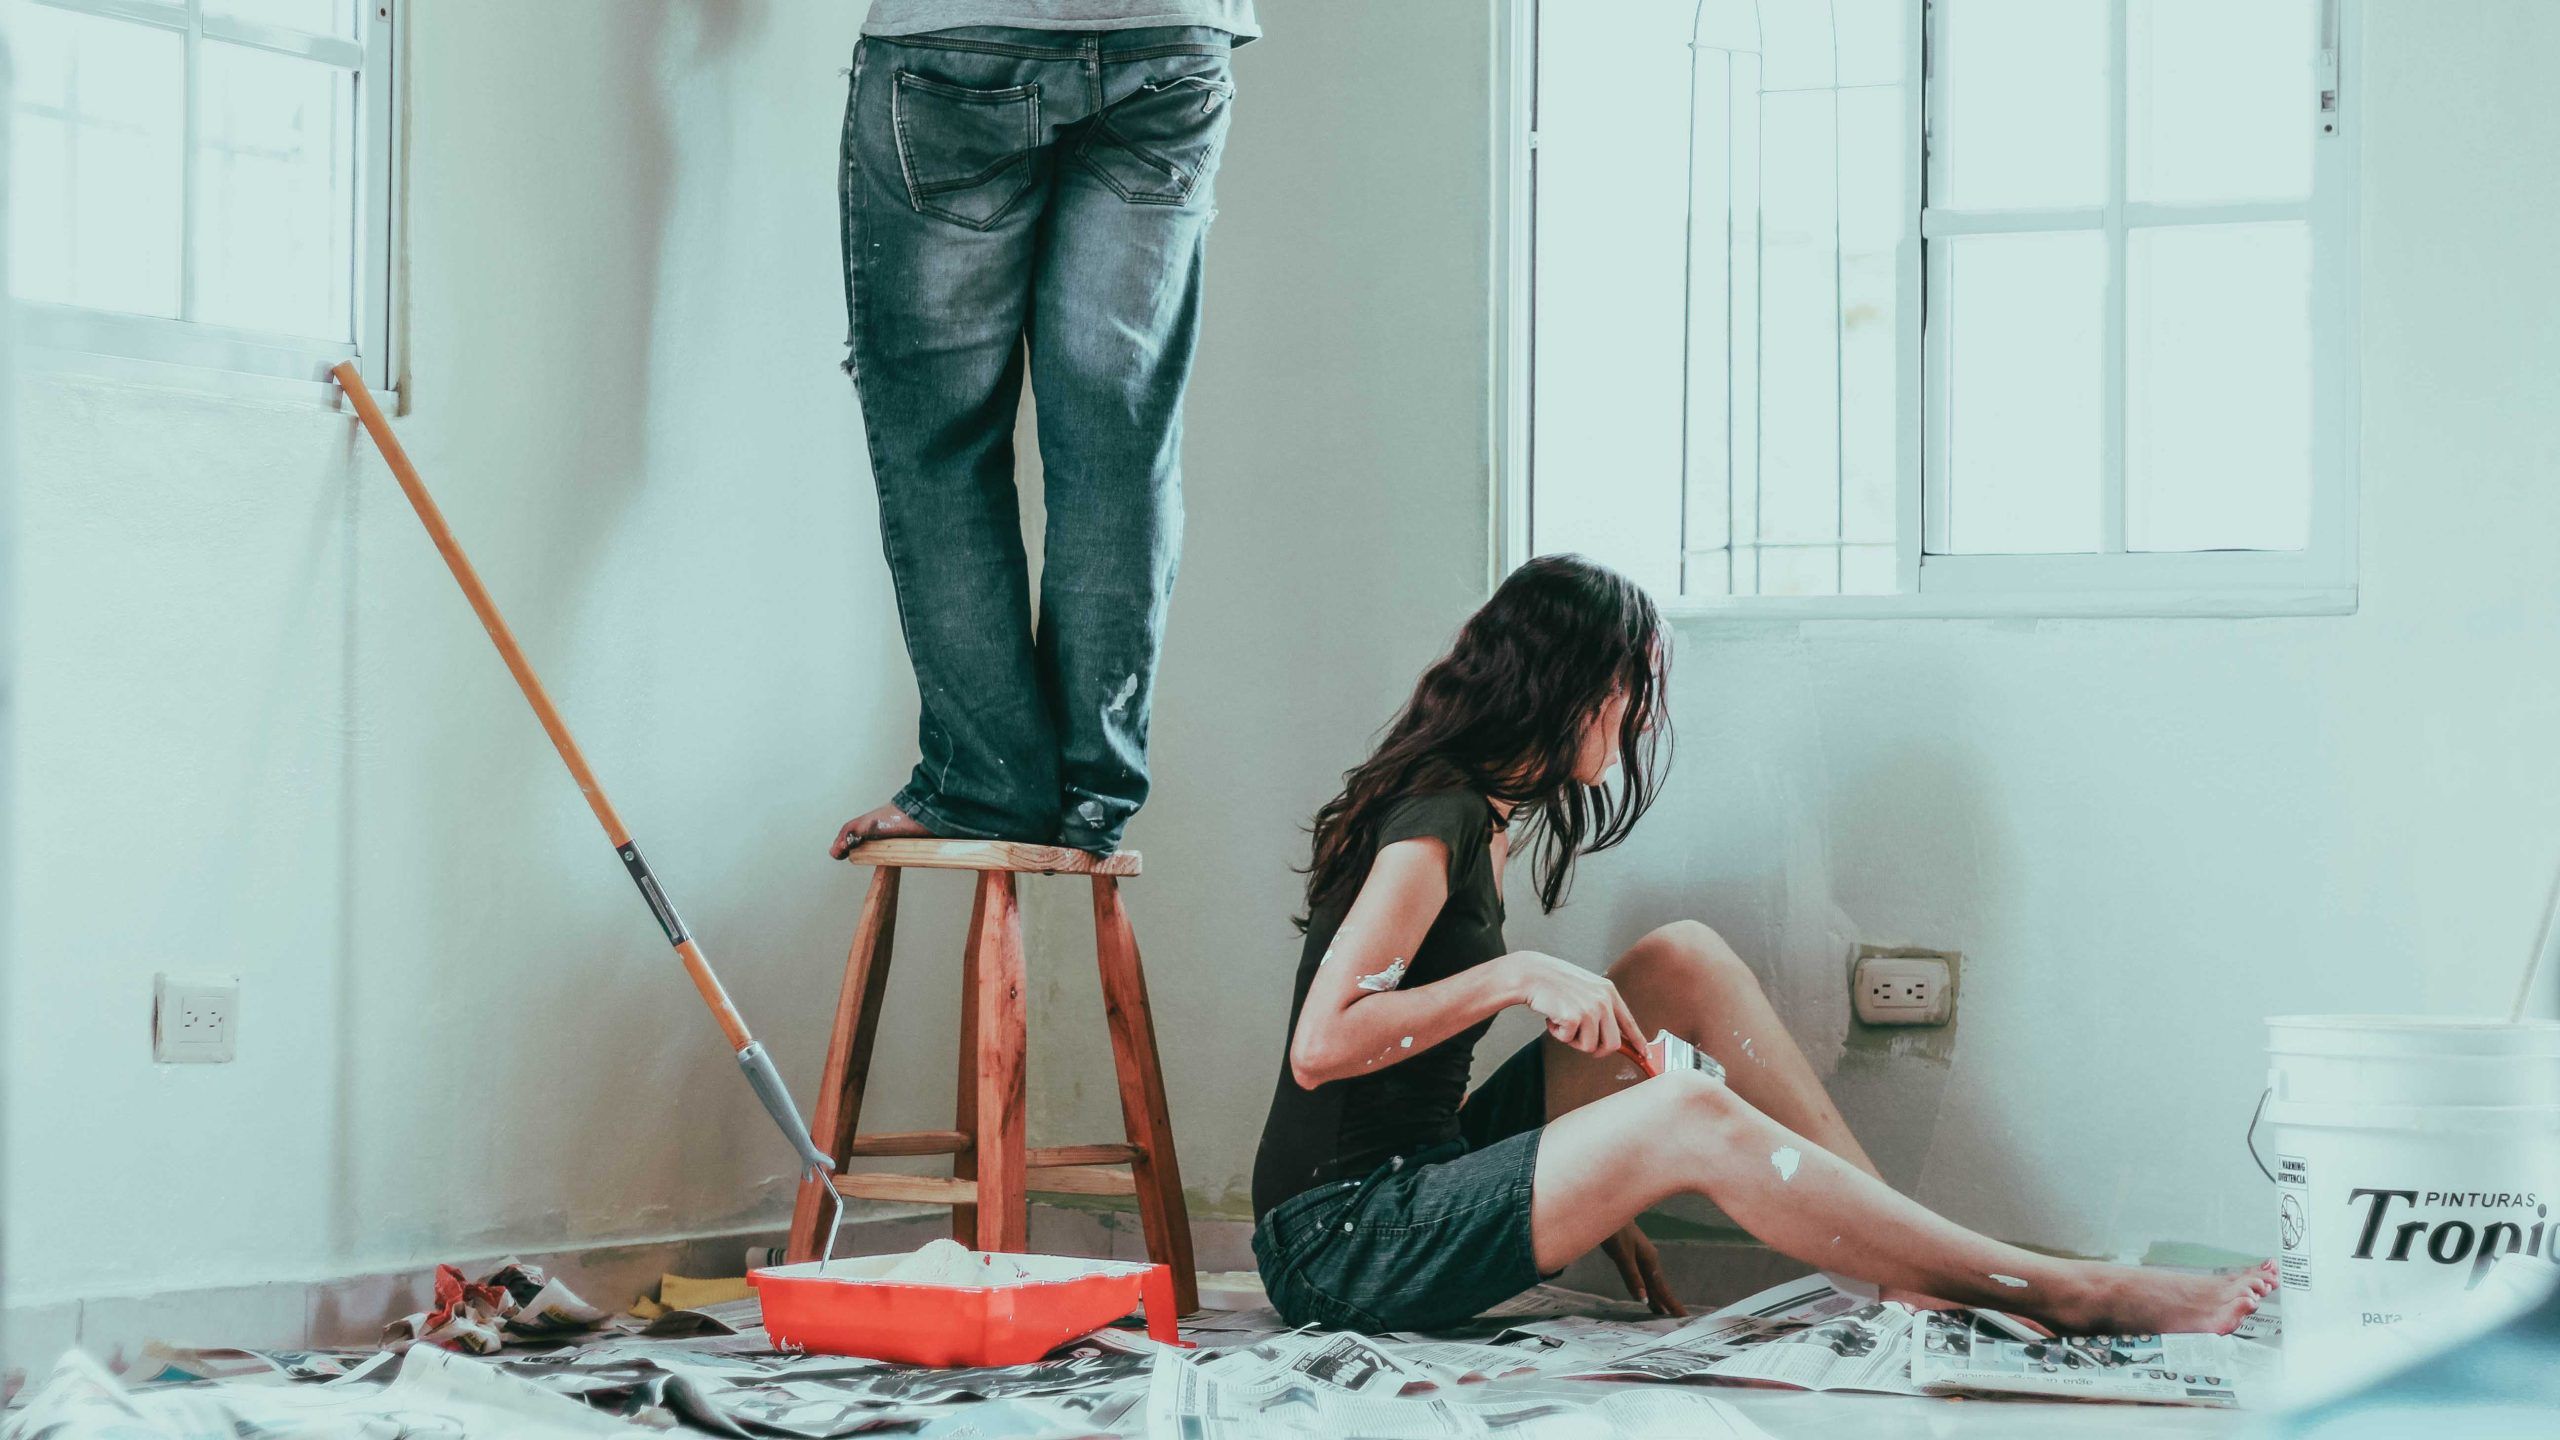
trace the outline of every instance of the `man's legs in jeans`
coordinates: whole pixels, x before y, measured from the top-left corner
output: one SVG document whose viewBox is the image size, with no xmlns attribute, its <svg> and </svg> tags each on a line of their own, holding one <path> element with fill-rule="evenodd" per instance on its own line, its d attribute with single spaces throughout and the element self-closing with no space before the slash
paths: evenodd
<svg viewBox="0 0 2560 1440">
<path fill-rule="evenodd" d="M 1211 186 L 1232 95 L 1224 39 L 1206 31 L 1126 31 L 1104 43 L 1102 112 L 1061 145 L 1033 285 L 1030 361 L 1045 479 L 1047 522 L 1037 654 L 1059 744 L 1063 843 L 1094 851 L 1111 851 L 1148 792 L 1146 749 L 1151 698 L 1182 528 L 1179 462 L 1182 404 L 1197 341 L 1205 238 L 1213 212 Z M 1114 60 L 1112 49 L 1146 58 Z"/>
<path fill-rule="evenodd" d="M 1032 71 L 1066 68 L 1002 55 L 934 51 L 908 73 L 909 48 L 867 39 L 857 50 L 843 142 L 841 179 L 851 336 L 848 362 L 862 405 L 886 553 L 920 697 L 920 763 L 893 803 L 849 823 L 836 849 L 871 835 L 895 833 L 1049 841 L 1059 814 L 1058 744 L 1037 682 L 1016 490 L 1013 435 L 1023 371 L 1022 340 L 1048 178 Z"/>
</svg>

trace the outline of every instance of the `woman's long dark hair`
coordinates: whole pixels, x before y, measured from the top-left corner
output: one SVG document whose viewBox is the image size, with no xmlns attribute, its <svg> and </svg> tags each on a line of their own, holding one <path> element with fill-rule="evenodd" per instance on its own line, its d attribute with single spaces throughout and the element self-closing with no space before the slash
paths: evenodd
<svg viewBox="0 0 2560 1440">
<path fill-rule="evenodd" d="M 1639 585 L 1595 562 L 1570 554 L 1539 557 L 1517 568 L 1461 629 L 1449 651 L 1427 668 L 1369 759 L 1346 774 L 1343 791 L 1316 811 L 1302 930 L 1316 911 L 1355 895 L 1374 857 L 1378 826 L 1388 807 L 1405 795 L 1457 787 L 1515 804 L 1515 849 L 1534 847 L 1534 882 L 1542 908 L 1552 911 L 1568 891 L 1576 857 L 1622 841 L 1653 800 L 1668 756 L 1669 720 L 1662 693 L 1668 675 L 1668 648 L 1658 610 Z M 1620 780 L 1615 787 L 1578 784 L 1573 775 L 1585 724 L 1622 687 L 1628 701 L 1619 730 Z"/>
</svg>

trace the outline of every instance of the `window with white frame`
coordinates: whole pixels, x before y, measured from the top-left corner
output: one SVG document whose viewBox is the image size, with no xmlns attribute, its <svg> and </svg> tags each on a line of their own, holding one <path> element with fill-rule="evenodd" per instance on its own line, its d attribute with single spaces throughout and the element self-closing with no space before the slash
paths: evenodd
<svg viewBox="0 0 2560 1440">
<path fill-rule="evenodd" d="M 2355 391 L 2353 106 L 2342 92 L 2343 0 L 1512 0 L 1504 517 L 1511 556 L 1576 549 L 1616 565 L 1685 608 L 1782 613 L 2269 613 L 2353 608 Z"/>
<path fill-rule="evenodd" d="M 369 379 L 384 385 L 390 324 L 392 103 L 391 0 L 1 0 L 15 64 L 11 283 L 27 341 L 51 351 L 178 364 L 293 380 L 320 380 L 335 362 L 361 356 Z"/>
</svg>

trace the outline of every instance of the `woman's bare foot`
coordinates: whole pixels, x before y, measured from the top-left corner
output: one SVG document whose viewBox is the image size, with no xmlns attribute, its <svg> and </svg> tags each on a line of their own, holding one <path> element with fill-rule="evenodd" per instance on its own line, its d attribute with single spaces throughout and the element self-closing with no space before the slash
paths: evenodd
<svg viewBox="0 0 2560 1440">
<path fill-rule="evenodd" d="M 1887 1287 L 1880 1289 L 1878 1298 L 1883 1301 L 1899 1303 L 1916 1310 L 1953 1310 L 1967 1307 L 1959 1303 L 1927 1295 L 1920 1292 Z"/>
<path fill-rule="evenodd" d="M 885 803 L 846 822 L 830 848 L 832 858 L 844 859 L 855 846 L 869 841 L 898 838 L 935 838 L 934 833 L 920 821 L 892 803 Z"/>
<path fill-rule="evenodd" d="M 2272 1261 L 2247 1271 L 2205 1274 L 2113 1265 L 2092 1266 L 2088 1280 L 2069 1295 L 2035 1296 L 2022 1289 L 2017 1311 L 2043 1321 L 2063 1335 L 2194 1333 L 2227 1334 L 2235 1330 L 2278 1285 Z"/>
</svg>

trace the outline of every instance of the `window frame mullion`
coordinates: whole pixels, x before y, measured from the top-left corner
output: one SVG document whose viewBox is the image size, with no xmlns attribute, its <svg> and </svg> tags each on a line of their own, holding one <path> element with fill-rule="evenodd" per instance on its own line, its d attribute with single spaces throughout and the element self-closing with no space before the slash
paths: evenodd
<svg viewBox="0 0 2560 1440">
<path fill-rule="evenodd" d="M 2098 554 L 2126 553 L 2126 453 L 2128 394 L 2128 235 L 2126 226 L 2129 89 L 2128 0 L 2108 0 L 2109 116 L 2108 188 L 2103 225 L 2107 259 L 2106 287 L 2102 310 L 2099 535 Z"/>
<path fill-rule="evenodd" d="M 1896 588 L 1903 595 L 1917 595 L 1927 530 L 1930 348 L 1926 333 L 1930 281 L 1929 254 L 1923 227 L 1928 205 L 1931 166 L 1936 6 L 1931 0 L 1917 0 L 1914 40 L 1904 57 L 1907 195 L 1906 232 L 1897 262 L 1897 351 L 1903 360 L 1897 385 Z"/>
<path fill-rule="evenodd" d="M 198 322 L 198 213 L 202 195 L 200 171 L 201 141 L 201 58 L 203 38 L 202 0 L 185 0 L 187 24 L 182 35 L 182 91 L 179 321 L 191 323 Z"/>
</svg>

